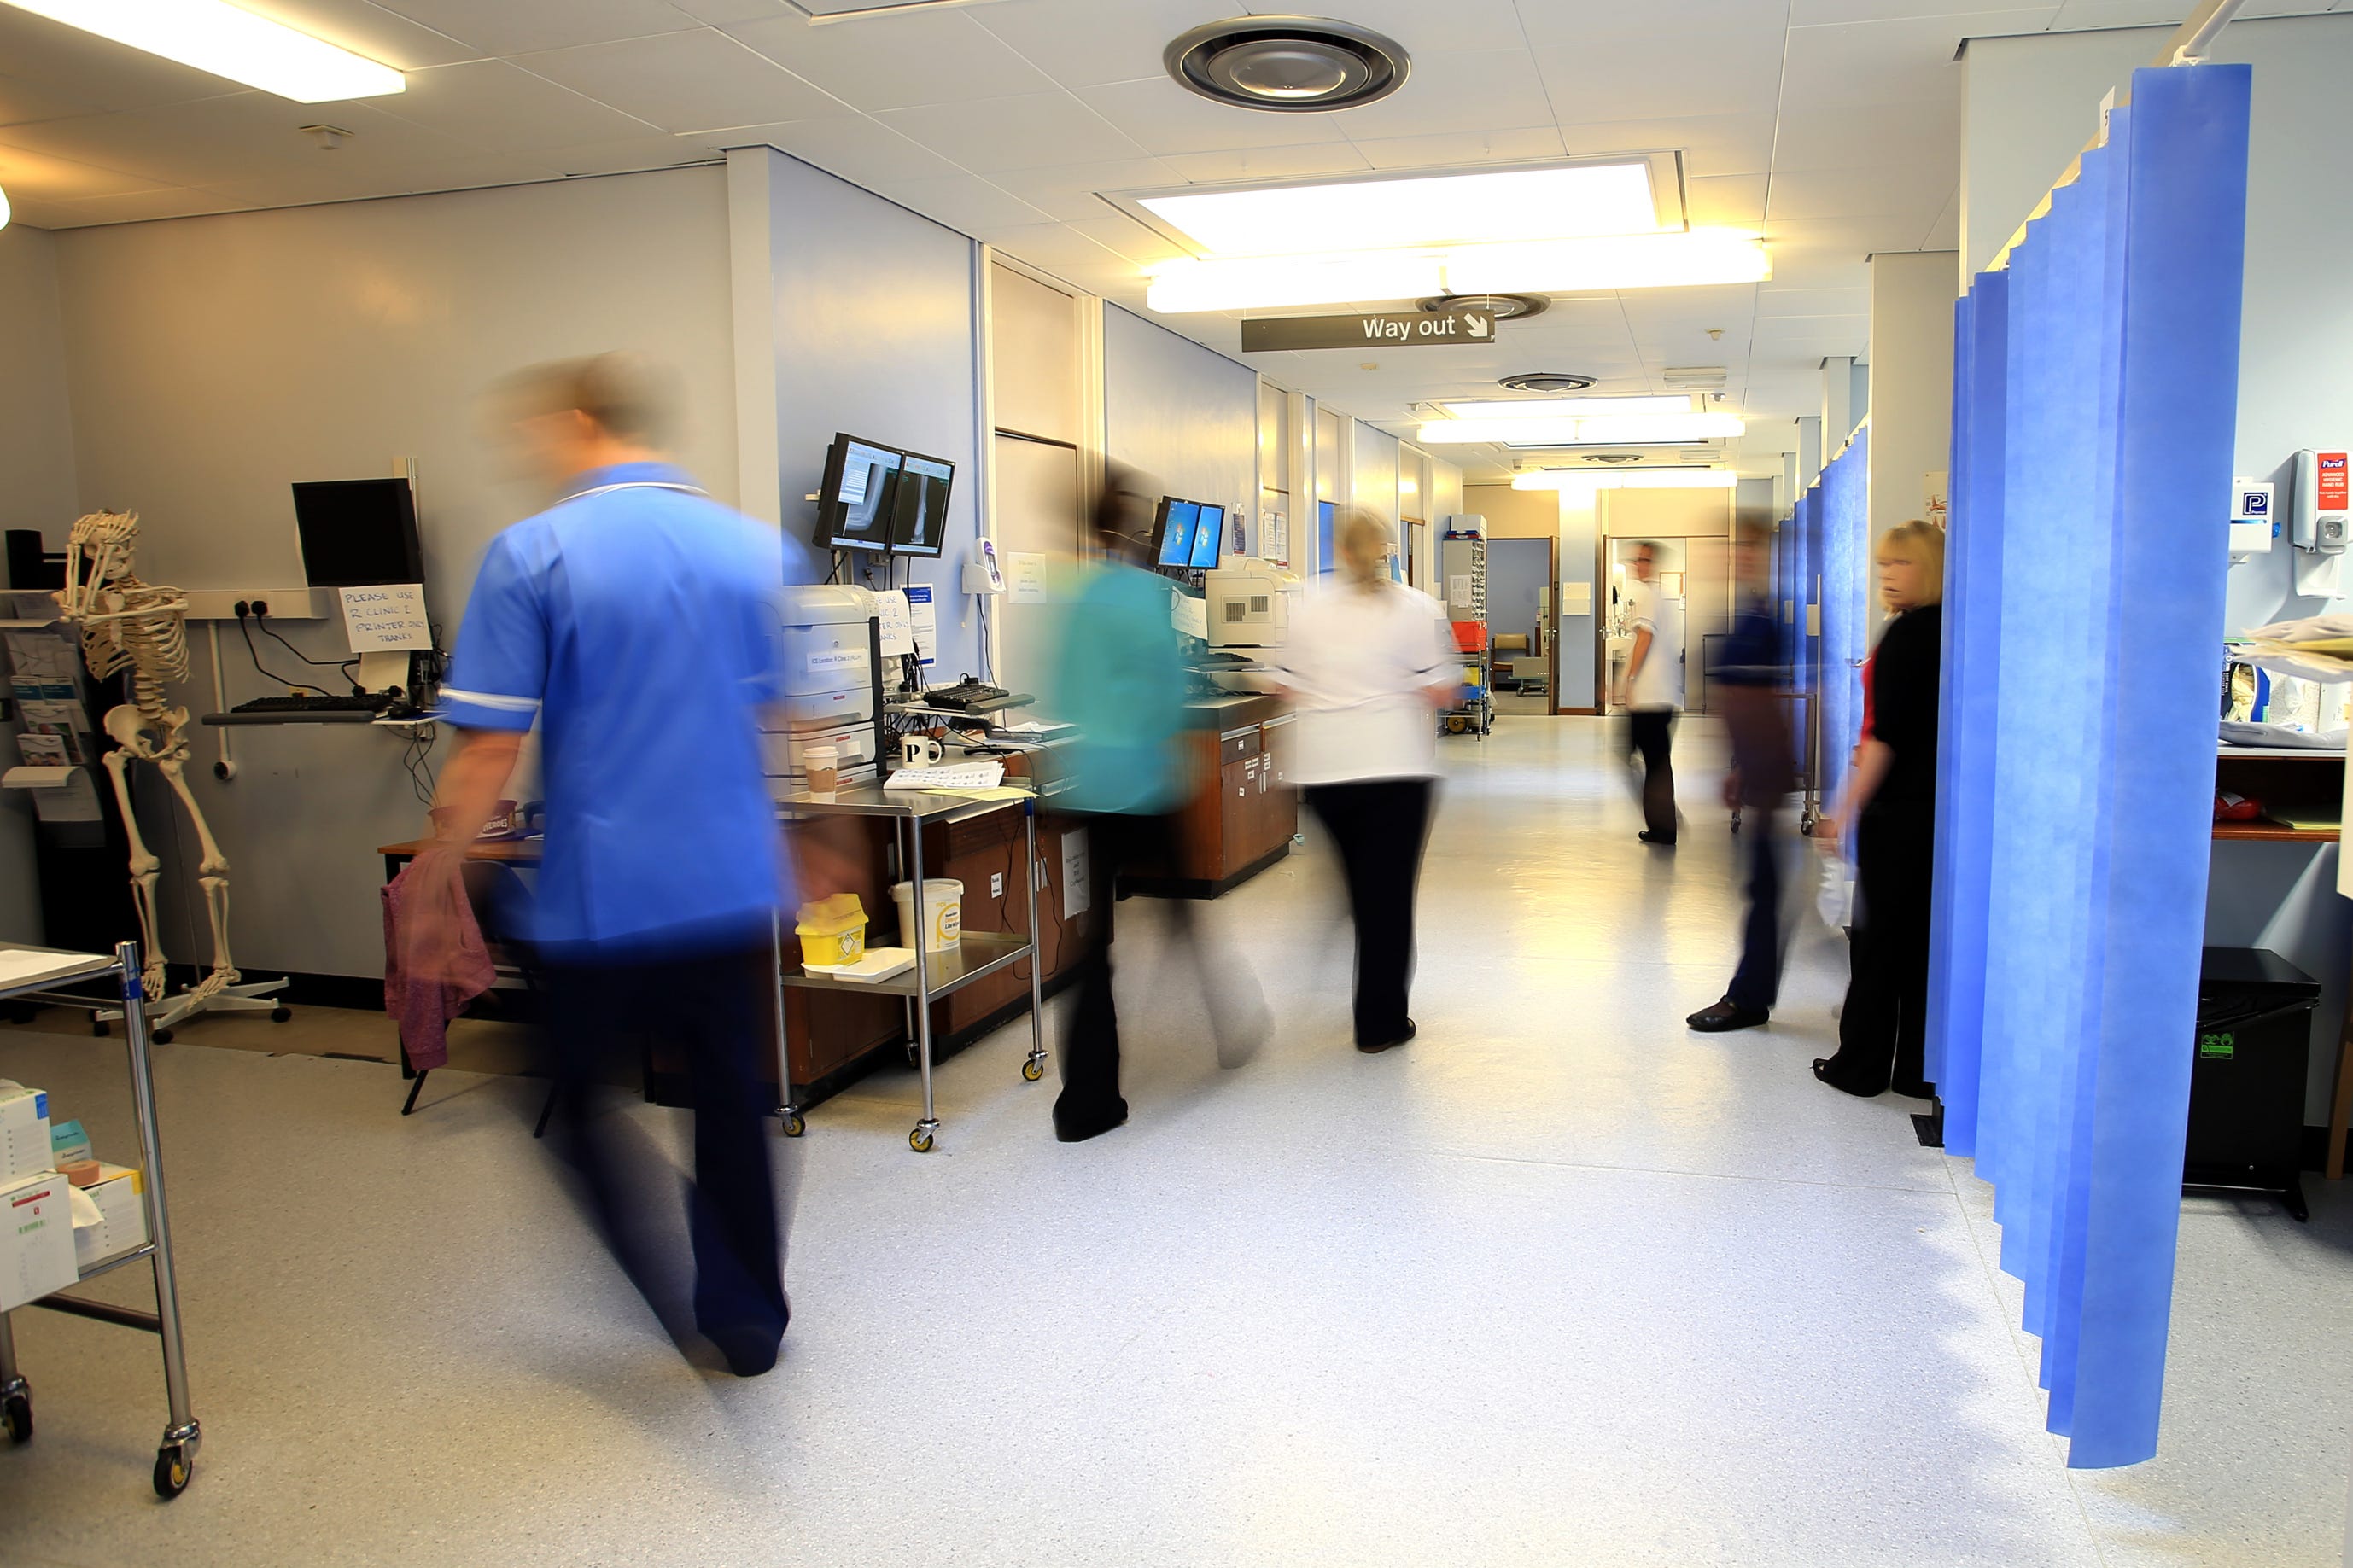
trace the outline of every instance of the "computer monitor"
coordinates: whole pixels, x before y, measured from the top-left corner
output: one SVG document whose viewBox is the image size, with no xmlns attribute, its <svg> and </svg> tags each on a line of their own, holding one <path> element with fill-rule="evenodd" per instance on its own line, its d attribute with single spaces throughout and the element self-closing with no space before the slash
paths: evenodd
<svg viewBox="0 0 2353 1568">
<path fill-rule="evenodd" d="M 1155 535 L 1155 562 L 1159 568 L 1181 571 L 1188 567 L 1201 509 L 1198 503 L 1163 497 Z"/>
<path fill-rule="evenodd" d="M 1198 524 L 1188 560 L 1189 567 L 1198 570 L 1208 570 L 1217 566 L 1221 552 L 1227 510 L 1221 506 L 1206 504 L 1200 505 Z"/>
<path fill-rule="evenodd" d="M 423 576 L 413 489 L 406 477 L 298 483 L 290 486 L 307 583 L 316 588 L 421 583 Z"/>
<path fill-rule="evenodd" d="M 839 433 L 829 447 L 820 492 L 818 538 L 835 550 L 888 552 L 893 493 L 903 455 L 895 448 Z"/>
<path fill-rule="evenodd" d="M 936 558 L 942 554 L 955 465 L 950 461 L 907 451 L 903 456 L 896 484 L 889 538 L 893 554 Z"/>
</svg>

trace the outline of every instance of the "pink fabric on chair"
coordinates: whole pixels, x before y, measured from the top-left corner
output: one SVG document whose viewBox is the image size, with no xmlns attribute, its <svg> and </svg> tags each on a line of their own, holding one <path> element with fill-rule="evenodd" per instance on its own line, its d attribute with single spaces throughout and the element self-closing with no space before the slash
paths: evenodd
<svg viewBox="0 0 2353 1568">
<path fill-rule="evenodd" d="M 494 967 L 462 881 L 462 864 L 454 854 L 439 853 L 418 857 L 382 889 L 385 952 L 385 1010 L 396 1021 L 410 1066 L 421 1070 L 443 1067 L 448 1062 L 447 1025 L 494 983 Z"/>
</svg>

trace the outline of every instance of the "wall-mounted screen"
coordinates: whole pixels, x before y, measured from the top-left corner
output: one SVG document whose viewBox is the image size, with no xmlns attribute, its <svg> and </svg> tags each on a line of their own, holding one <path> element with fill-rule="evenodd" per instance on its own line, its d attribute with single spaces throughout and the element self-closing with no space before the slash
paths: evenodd
<svg viewBox="0 0 2353 1568">
<path fill-rule="evenodd" d="M 1155 540 L 1155 562 L 1163 569 L 1184 570 L 1189 566 L 1195 534 L 1198 526 L 1201 509 L 1198 503 L 1164 497 L 1161 503 Z"/>
<path fill-rule="evenodd" d="M 832 549 L 884 552 L 889 550 L 892 500 L 902 455 L 893 448 L 845 435 L 837 435 L 828 453 L 820 491 L 818 537 Z"/>
<path fill-rule="evenodd" d="M 366 586 L 422 582 L 421 553 L 412 487 L 406 477 L 301 483 L 291 485 L 298 531 L 307 583 L 313 587 Z"/>
<path fill-rule="evenodd" d="M 1208 570 L 1217 566 L 1221 552 L 1227 514 L 1225 507 L 1204 504 L 1199 508 L 1198 521 L 1188 559 L 1189 567 L 1198 570 Z"/>
<path fill-rule="evenodd" d="M 937 558 L 942 552 L 955 467 L 951 461 L 904 452 L 894 490 L 890 533 L 891 548 L 894 554 Z"/>
</svg>

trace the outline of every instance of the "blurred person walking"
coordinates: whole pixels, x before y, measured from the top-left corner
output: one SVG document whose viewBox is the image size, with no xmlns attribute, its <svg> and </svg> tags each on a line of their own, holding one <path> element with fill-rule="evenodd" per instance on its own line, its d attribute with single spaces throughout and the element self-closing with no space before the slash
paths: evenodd
<svg viewBox="0 0 2353 1568">
<path fill-rule="evenodd" d="M 1770 529 L 1745 521 L 1735 529 L 1731 557 L 1737 603 L 1709 673 L 1711 707 L 1723 715 L 1732 757 L 1722 792 L 1725 805 L 1738 813 L 1748 858 L 1747 906 L 1741 958 L 1725 996 L 1686 1018 L 1689 1028 L 1701 1032 L 1723 1032 L 1763 1026 L 1777 1000 L 1788 934 L 1779 917 L 1788 847 L 1783 843 L 1780 816 L 1797 780 L 1791 739 L 1781 689 L 1787 677 L 1779 624 L 1775 615 L 1769 583 Z"/>
<path fill-rule="evenodd" d="M 1629 567 L 1634 581 L 1628 587 L 1627 624 L 1633 628 L 1633 640 L 1619 700 L 1629 711 L 1630 753 L 1640 755 L 1644 772 L 1641 798 L 1646 827 L 1637 836 L 1642 843 L 1672 847 L 1678 826 L 1672 762 L 1672 743 L 1675 715 L 1682 705 L 1683 642 L 1680 603 L 1663 598 L 1658 588 L 1657 545 L 1645 540 L 1637 543 Z"/>
<path fill-rule="evenodd" d="M 1839 811 L 1815 831 L 1827 850 L 1838 845 L 1841 828 L 1852 835 L 1857 870 L 1858 911 L 1852 937 L 1851 982 L 1840 1020 L 1840 1050 L 1813 1063 L 1815 1077 L 1834 1088 L 1865 1098 L 1888 1090 L 1921 1099 L 1934 1094 L 1924 1076 L 1940 690 L 1941 617 L 1945 533 L 1934 525 L 1913 520 L 1887 531 L 1875 552 L 1882 601 L 1893 616 L 1863 671 L 1865 712 L 1862 734 Z"/>
<path fill-rule="evenodd" d="M 684 1051 L 693 1095 L 695 1176 L 689 1199 L 694 1321 L 740 1376 L 772 1367 L 789 1318 L 758 1058 L 773 1036 L 771 918 L 791 903 L 778 827 L 761 767 L 755 709 L 776 697 L 770 640 L 786 574 L 779 533 L 718 504 L 659 454 L 671 405 L 665 376 L 632 355 L 608 354 L 522 371 L 499 389 L 494 401 L 524 471 L 556 498 L 548 509 L 506 529 L 489 544 L 467 606 L 441 705 L 463 738 L 439 780 L 437 852 L 456 859 L 492 814 L 527 731 L 539 725 L 547 819 L 533 940 L 545 967 L 558 1082 L 560 1147 L 580 1173 L 614 1252 L 670 1328 L 669 1285 L 654 1258 L 668 1222 L 645 1205 L 675 1177 L 596 1103 L 611 1069 L 633 1065 L 648 1037 L 670 1037 Z M 794 581 L 814 580 L 807 558 L 794 546 Z"/>
<path fill-rule="evenodd" d="M 1293 775 L 1338 848 L 1356 936 L 1354 1030 L 1357 1050 L 1374 1054 L 1405 1043 L 1417 1034 L 1408 1005 L 1415 960 L 1416 897 L 1436 785 L 1436 711 L 1457 698 L 1461 658 L 1439 600 L 1393 581 L 1388 565 L 1393 542 L 1388 524 L 1369 512 L 1353 509 L 1340 516 L 1334 533 L 1336 576 L 1310 594 L 1293 615 L 1289 642 L 1279 657 L 1298 715 Z"/>
<path fill-rule="evenodd" d="M 1092 933 L 1076 967 L 1075 994 L 1061 1050 L 1063 1088 L 1052 1110 L 1056 1136 L 1065 1142 L 1089 1140 L 1124 1123 L 1130 1110 L 1120 1090 L 1121 1049 L 1112 956 L 1115 906 L 1123 876 L 1174 865 L 1180 812 L 1196 790 L 1182 748 L 1189 685 L 1172 618 L 1169 581 L 1148 569 L 1152 501 L 1136 476 L 1113 465 L 1107 472 L 1092 526 L 1103 559 L 1083 565 L 1060 619 L 1049 678 L 1049 711 L 1075 727 L 1077 736 L 1059 751 L 1068 783 L 1054 805 L 1076 816 L 1086 831 Z M 1246 965 L 1221 963 L 1214 987 L 1190 901 L 1166 902 L 1177 938 L 1191 957 L 1223 1066 L 1238 1066 L 1252 1053 L 1264 1028 L 1262 1005 Z"/>
</svg>

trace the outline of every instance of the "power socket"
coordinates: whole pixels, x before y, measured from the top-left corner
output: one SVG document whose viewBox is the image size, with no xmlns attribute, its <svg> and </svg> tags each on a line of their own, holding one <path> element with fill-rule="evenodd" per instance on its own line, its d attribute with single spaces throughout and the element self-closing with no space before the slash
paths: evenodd
<svg viewBox="0 0 2353 1568">
<path fill-rule="evenodd" d="M 1001 898 L 1004 893 L 1004 874 L 1000 872 L 992 872 L 990 879 L 990 893 L 993 898 Z"/>
</svg>

